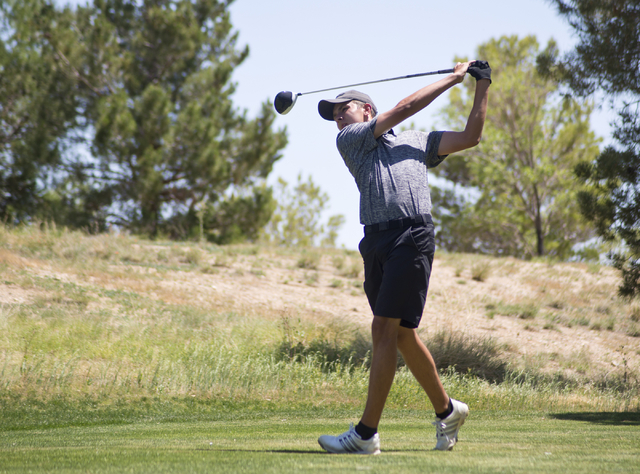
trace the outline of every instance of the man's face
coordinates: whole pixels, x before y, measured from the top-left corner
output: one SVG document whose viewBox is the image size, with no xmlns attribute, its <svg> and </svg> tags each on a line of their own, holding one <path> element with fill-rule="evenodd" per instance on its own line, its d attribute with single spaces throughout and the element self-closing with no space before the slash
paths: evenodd
<svg viewBox="0 0 640 474">
<path fill-rule="evenodd" d="M 335 104 L 333 112 L 333 116 L 339 130 L 341 130 L 348 125 L 368 121 L 368 116 L 366 107 L 360 107 L 358 103 L 353 101 L 343 104 Z"/>
</svg>

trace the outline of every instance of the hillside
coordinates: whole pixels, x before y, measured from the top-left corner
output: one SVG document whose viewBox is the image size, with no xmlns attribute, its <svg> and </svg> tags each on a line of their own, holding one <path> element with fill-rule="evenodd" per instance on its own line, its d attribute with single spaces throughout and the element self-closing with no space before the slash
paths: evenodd
<svg viewBox="0 0 640 474">
<path fill-rule="evenodd" d="M 370 310 L 361 286 L 361 261 L 357 252 L 332 249 L 287 249 L 248 245 L 222 247 L 205 245 L 144 241 L 129 237 L 107 236 L 87 237 L 77 233 L 33 231 L 29 233 L 3 232 L 0 248 L 2 283 L 0 287 L 0 305 L 5 318 L 15 307 L 47 307 L 47 301 L 78 298 L 47 287 L 43 282 L 52 282 L 82 289 L 83 312 L 95 312 L 110 304 L 104 291 L 117 291 L 140 295 L 152 301 L 196 307 L 200 310 L 236 314 L 250 322 L 253 317 L 288 324 L 311 324 L 321 328 L 346 323 L 361 325 L 365 331 L 371 319 Z M 494 258 L 440 252 L 436 256 L 429 295 L 421 329 L 425 338 L 443 329 L 496 340 L 502 349 L 504 358 L 519 367 L 553 373 L 576 374 L 599 379 L 637 377 L 640 364 L 640 305 L 619 300 L 616 295 L 619 275 L 610 267 L 577 263 L 524 262 L 511 258 Z"/>
</svg>

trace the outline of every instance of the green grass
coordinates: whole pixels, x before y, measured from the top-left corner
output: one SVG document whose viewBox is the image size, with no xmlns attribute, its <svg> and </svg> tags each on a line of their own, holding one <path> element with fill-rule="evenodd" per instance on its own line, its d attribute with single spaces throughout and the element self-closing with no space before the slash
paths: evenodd
<svg viewBox="0 0 640 474">
<path fill-rule="evenodd" d="M 366 395 L 371 344 L 368 332 L 342 318 L 327 318 L 302 305 L 279 312 L 262 307 L 232 307 L 222 291 L 212 291 L 199 300 L 191 290 L 203 273 L 216 272 L 263 277 L 279 270 L 284 278 L 297 278 L 336 293 L 362 290 L 358 255 L 344 251 L 318 253 L 265 249 L 258 246 L 194 247 L 192 243 L 145 242 L 132 237 L 109 235 L 91 237 L 56 229 L 23 228 L 9 231 L 0 227 L 0 278 L 13 296 L 0 305 L 0 472 L 333 472 L 345 470 L 383 472 L 546 472 L 631 471 L 640 467 L 640 407 L 637 368 L 626 363 L 614 373 L 590 374 L 591 360 L 586 352 L 553 359 L 561 367 L 578 368 L 584 376 L 573 378 L 537 370 L 534 363 L 517 366 L 507 361 L 496 341 L 455 333 L 422 334 L 441 362 L 443 384 L 451 396 L 464 400 L 473 408 L 460 443 L 452 453 L 431 453 L 435 437 L 423 390 L 400 362 L 382 423 L 383 456 L 373 458 L 323 455 L 315 439 L 323 433 L 339 434 L 359 418 Z M 637 326 L 640 310 L 606 301 L 592 307 L 613 309 L 585 312 L 594 324 L 612 320 L 621 333 Z M 485 310 L 522 319 L 535 319 L 539 305 L 520 301 L 507 303 L 500 300 Z M 569 299 L 549 298 L 554 324 L 582 315 Z M 321 285 L 316 278 L 326 267 L 335 272 Z"/>
<path fill-rule="evenodd" d="M 492 318 L 497 314 L 517 317 L 521 319 L 534 319 L 538 313 L 539 307 L 534 304 L 509 304 L 502 302 L 490 303 L 485 306 L 488 318 Z"/>
<path fill-rule="evenodd" d="M 350 410 L 299 406 L 286 408 L 252 404 L 214 404 L 184 412 L 181 417 L 169 407 L 169 414 L 153 411 L 133 415 L 122 412 L 118 419 L 94 417 L 91 423 L 78 421 L 44 428 L 17 428 L 0 431 L 0 473 L 39 472 L 151 472 L 155 473 L 174 472 L 341 472 L 356 471 L 379 472 L 475 472 L 546 472 L 551 473 L 632 472 L 640 467 L 640 413 L 554 413 L 523 411 L 514 412 L 474 411 L 461 431 L 460 440 L 453 452 L 431 452 L 435 441 L 430 412 L 389 410 L 384 417 L 380 429 L 383 453 L 379 456 L 328 455 L 319 448 L 316 439 L 321 434 L 337 434 L 345 430 L 347 422 L 356 420 L 356 412 Z"/>
</svg>

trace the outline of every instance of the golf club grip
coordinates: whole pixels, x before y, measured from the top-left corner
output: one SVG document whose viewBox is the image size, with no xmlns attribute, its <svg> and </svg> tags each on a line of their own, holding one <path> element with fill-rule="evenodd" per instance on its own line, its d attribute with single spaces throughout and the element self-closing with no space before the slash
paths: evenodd
<svg viewBox="0 0 640 474">
<path fill-rule="evenodd" d="M 427 72 L 401 76 L 385 79 L 358 83 L 312 91 L 297 94 L 298 96 L 317 93 L 339 89 L 348 88 L 358 86 L 391 81 L 397 80 L 414 78 L 419 77 L 431 75 L 447 74 L 454 73 L 454 68 L 440 70 Z"/>
<path fill-rule="evenodd" d="M 435 71 L 423 73 L 419 73 L 402 77 L 407 79 L 417 77 L 425 76 L 429 75 L 450 74 L 454 72 L 454 68 L 449 68 L 451 69 L 446 69 Z M 388 80 L 392 80 L 394 79 L 390 79 Z"/>
</svg>

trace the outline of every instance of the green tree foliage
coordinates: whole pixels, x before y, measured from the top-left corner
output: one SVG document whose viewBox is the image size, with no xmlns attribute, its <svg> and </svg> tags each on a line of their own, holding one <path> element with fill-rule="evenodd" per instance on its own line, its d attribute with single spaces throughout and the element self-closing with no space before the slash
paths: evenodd
<svg viewBox="0 0 640 474">
<path fill-rule="evenodd" d="M 452 189 L 433 187 L 435 218 L 439 226 L 438 243 L 449 250 L 529 257 L 547 255 L 565 258 L 569 256 L 573 245 L 588 238 L 591 232 L 582 224 L 576 200 L 578 186 L 572 171 L 578 161 L 592 159 L 598 152 L 597 141 L 589 126 L 592 105 L 559 96 L 557 82 L 537 74 L 535 62 L 540 47 L 534 36 L 520 38 L 513 36 L 491 40 L 479 46 L 476 57 L 490 61 L 493 70 L 487 118 L 481 145 L 450 157 L 432 171 L 455 184 Z M 463 130 L 473 99 L 474 82 L 468 79 L 461 88 L 453 89 L 449 96 L 450 103 L 442 112 L 448 126 L 455 130 Z M 547 48 L 554 48 L 551 41 Z"/>
<path fill-rule="evenodd" d="M 275 113 L 267 100 L 253 119 L 231 103 L 235 87 L 231 74 L 248 56 L 248 47 L 237 47 L 237 33 L 233 31 L 229 13 L 230 0 L 98 0 L 75 9 L 58 9 L 46 0 L 1 1 L 4 24 L 0 55 L 3 71 L 0 88 L 3 105 L 0 111 L 0 187 L 4 195 L 2 212 L 16 221 L 37 215 L 76 227 L 98 221 L 102 228 L 107 221 L 137 233 L 152 235 L 161 233 L 184 238 L 198 234 L 200 222 L 219 228 L 207 228 L 208 237 L 225 241 L 256 237 L 256 225 L 264 225 L 274 207 L 271 192 L 263 184 L 287 143 L 286 130 L 274 130 Z M 205 203 L 207 219 L 199 219 L 196 206 Z M 72 147 L 74 140 L 85 143 L 85 154 Z M 231 217 L 232 212 L 251 214 Z"/>
<path fill-rule="evenodd" d="M 164 227 L 171 238 L 184 238 L 205 240 L 222 245 L 250 241 L 254 242 L 258 240 L 264 228 L 270 220 L 277 204 L 273 196 L 273 190 L 263 182 L 250 187 L 233 189 L 224 198 L 212 203 L 207 198 L 191 208 L 184 214 L 176 214 L 165 222 Z M 194 226 L 193 222 L 198 222 L 198 228 Z"/>
<path fill-rule="evenodd" d="M 334 215 L 329 218 L 326 227 L 321 223 L 322 212 L 324 211 L 329 198 L 313 181 L 310 175 L 307 181 L 303 181 L 302 175 L 298 175 L 297 182 L 293 188 L 288 187 L 290 183 L 279 177 L 276 195 L 277 207 L 270 222 L 265 229 L 265 238 L 279 245 L 308 247 L 317 244 L 319 239 L 321 245 L 327 247 L 334 247 L 339 228 L 344 224 L 345 219 L 343 215 Z"/>
<path fill-rule="evenodd" d="M 118 206 L 111 209 L 119 224 L 136 231 L 154 235 L 160 231 L 177 231 L 174 220 L 182 220 L 187 230 L 197 225 L 195 206 L 206 198 L 211 204 L 221 201 L 230 188 L 251 189 L 260 180 L 266 178 L 287 142 L 285 131 L 272 131 L 275 114 L 269 104 L 265 102 L 257 118 L 251 120 L 233 107 L 231 97 L 235 90 L 230 76 L 248 55 L 248 48 L 237 49 L 237 34 L 232 31 L 228 8 L 231 1 L 192 0 L 96 0 L 93 6 L 78 9 L 76 22 L 77 44 L 85 61 L 74 67 L 81 76 L 86 103 L 85 116 L 95 131 L 91 150 L 98 162 L 93 174 L 118 201 Z M 174 216 L 168 223 L 164 217 L 168 215 Z"/>
<path fill-rule="evenodd" d="M 620 104 L 618 120 L 615 124 L 613 136 L 619 146 L 609 146 L 594 160 L 586 160 L 576 167 L 576 173 L 587 187 L 578 196 L 581 210 L 585 217 L 595 224 L 598 234 L 608 242 L 622 242 L 622 248 L 610 254 L 615 266 L 622 271 L 623 281 L 619 292 L 624 297 L 640 296 L 640 63 L 640 1 L 593 0 L 551 1 L 578 34 L 578 43 L 574 50 L 560 57 L 557 50 L 547 51 L 537 59 L 540 73 L 563 80 L 577 96 L 588 96 L 599 89 Z"/>
<path fill-rule="evenodd" d="M 75 93 L 75 83 L 60 66 L 57 53 L 49 41 L 51 24 L 62 23 L 71 15 L 69 9 L 59 12 L 43 0 L 15 0 L 0 2 L 0 116 L 0 220 L 14 224 L 31 220 L 50 218 L 64 208 L 67 216 L 72 213 L 74 203 L 53 190 L 67 180 L 60 171 L 65 150 L 72 140 L 71 131 L 77 127 L 77 109 L 79 105 Z"/>
</svg>

